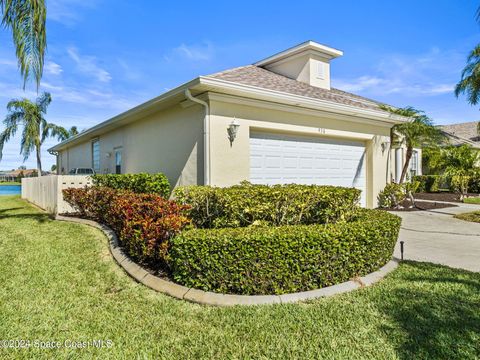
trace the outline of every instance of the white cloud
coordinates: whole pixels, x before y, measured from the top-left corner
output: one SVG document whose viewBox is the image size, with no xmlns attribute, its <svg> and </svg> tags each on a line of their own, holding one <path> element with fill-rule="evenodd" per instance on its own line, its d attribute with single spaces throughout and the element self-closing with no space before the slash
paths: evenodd
<svg viewBox="0 0 480 360">
<path fill-rule="evenodd" d="M 13 67 L 17 67 L 17 62 L 13 61 L 14 60 L 4 59 L 0 59 L 0 65 L 2 66 Z"/>
<path fill-rule="evenodd" d="M 54 62 L 50 61 L 49 61 L 45 64 L 44 69 L 47 74 L 56 75 L 60 75 L 63 71 L 62 67 L 58 64 Z"/>
<path fill-rule="evenodd" d="M 112 78 L 109 72 L 97 65 L 97 58 L 93 56 L 84 56 L 79 54 L 78 50 L 74 47 L 71 47 L 66 50 L 70 57 L 76 64 L 79 71 L 89 76 L 95 77 L 98 81 L 103 82 L 109 82 Z"/>
<path fill-rule="evenodd" d="M 179 46 L 173 49 L 170 54 L 165 56 L 166 61 L 172 61 L 172 59 L 177 57 L 185 59 L 191 61 L 206 61 L 211 60 L 214 56 L 215 50 L 213 44 L 210 42 L 206 42 L 199 44 L 187 45 L 183 43 Z"/>
<path fill-rule="evenodd" d="M 47 6 L 48 8 L 47 15 L 48 19 L 58 22 L 70 27 L 74 25 L 79 22 L 82 18 L 82 10 L 87 9 L 94 9 L 98 2 L 97 0 L 48 0 Z"/>
<path fill-rule="evenodd" d="M 399 94 L 407 96 L 435 96 L 449 93 L 453 93 L 454 86 L 459 76 L 458 69 L 461 69 L 464 59 L 462 54 L 447 51 L 443 52 L 437 48 L 433 48 L 430 52 L 414 56 L 402 55 L 391 55 L 383 57 L 376 66 L 373 67 L 372 73 L 360 76 L 353 79 L 333 79 L 332 81 L 334 86 L 346 91 L 358 92 L 369 95 L 380 96 L 391 94 Z"/>
</svg>

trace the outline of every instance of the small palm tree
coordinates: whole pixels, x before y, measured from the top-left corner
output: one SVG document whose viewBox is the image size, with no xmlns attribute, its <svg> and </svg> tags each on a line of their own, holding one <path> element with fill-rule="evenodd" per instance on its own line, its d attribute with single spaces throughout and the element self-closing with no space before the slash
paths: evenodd
<svg viewBox="0 0 480 360">
<path fill-rule="evenodd" d="M 410 121 L 395 125 L 392 129 L 391 134 L 391 142 L 393 146 L 406 146 L 406 157 L 399 182 L 401 185 L 404 181 L 407 173 L 414 148 L 424 147 L 434 147 L 443 141 L 443 136 L 440 130 L 434 126 L 432 120 L 421 111 L 409 106 L 404 108 L 393 108 L 386 106 L 381 106 L 382 109 L 394 114 L 409 118 L 412 120 Z"/>
<path fill-rule="evenodd" d="M 475 105 L 479 102 L 480 98 L 480 44 L 478 44 L 470 53 L 467 58 L 467 64 L 462 72 L 460 81 L 457 84 L 455 88 L 455 94 L 457 98 L 461 94 L 467 94 L 467 100 L 471 105 Z M 478 7 L 476 15 L 476 19 L 480 24 L 480 7 Z M 480 135 L 480 122 L 478 122 L 477 127 L 477 134 Z"/>
<path fill-rule="evenodd" d="M 24 81 L 24 88 L 26 82 L 32 75 L 35 79 L 38 89 L 43 71 L 44 58 L 46 47 L 46 29 L 45 25 L 46 19 L 46 8 L 44 0 L 0 0 L 0 12 L 3 14 L 2 19 L 2 25 L 12 31 L 13 41 L 16 51 L 16 55 L 21 74 Z"/>
<path fill-rule="evenodd" d="M 14 99 L 9 102 L 7 106 L 8 113 L 4 121 L 5 128 L 0 135 L 0 160 L 1 160 L 4 145 L 15 135 L 19 127 L 23 126 L 23 130 L 21 138 L 21 148 L 20 152 L 24 157 L 24 162 L 30 155 L 34 149 L 36 153 L 38 177 L 42 175 L 41 154 L 41 147 L 44 141 L 49 137 L 56 137 L 60 140 L 68 137 L 68 133 L 63 127 L 47 122 L 44 117 L 48 106 L 51 102 L 51 95 L 45 92 L 33 102 L 26 98 L 20 99 Z"/>
</svg>

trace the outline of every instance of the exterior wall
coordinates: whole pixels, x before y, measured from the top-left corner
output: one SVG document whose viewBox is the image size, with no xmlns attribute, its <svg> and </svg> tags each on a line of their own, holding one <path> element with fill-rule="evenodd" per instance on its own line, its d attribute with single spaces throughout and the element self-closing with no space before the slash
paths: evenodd
<svg viewBox="0 0 480 360">
<path fill-rule="evenodd" d="M 388 150 L 382 151 L 381 143 L 389 137 L 390 129 L 385 126 L 362 124 L 358 122 L 337 120 L 330 118 L 296 113 L 246 105 L 229 103 L 218 100 L 211 100 L 210 133 L 210 145 L 211 167 L 210 172 L 211 184 L 219 186 L 229 186 L 249 179 L 250 165 L 250 158 L 249 139 L 251 130 L 262 130 L 272 132 L 281 132 L 295 134 L 302 134 L 364 141 L 366 146 L 367 186 L 367 207 L 375 207 L 377 203 L 376 199 L 379 192 L 384 188 L 388 178 Z M 236 138 L 231 146 L 227 134 L 227 128 L 234 118 L 240 125 Z"/>
<path fill-rule="evenodd" d="M 203 183 L 203 127 L 204 109 L 199 104 L 186 108 L 177 105 L 167 110 L 157 112 L 130 124 L 115 129 L 98 137 L 100 148 L 100 173 L 115 173 L 115 149 L 122 148 L 122 173 L 131 173 L 146 172 L 153 173 L 162 172 L 167 176 L 172 186 Z M 95 137 L 59 152 L 60 169 L 66 174 L 71 168 L 80 167 L 92 167 L 92 151 L 91 142 Z"/>
<path fill-rule="evenodd" d="M 330 61 L 320 56 L 307 53 L 292 58 L 288 58 L 266 66 L 266 69 L 275 73 L 315 86 L 326 89 L 330 89 Z M 323 77 L 318 77 L 318 70 L 320 63 L 323 67 Z"/>
</svg>

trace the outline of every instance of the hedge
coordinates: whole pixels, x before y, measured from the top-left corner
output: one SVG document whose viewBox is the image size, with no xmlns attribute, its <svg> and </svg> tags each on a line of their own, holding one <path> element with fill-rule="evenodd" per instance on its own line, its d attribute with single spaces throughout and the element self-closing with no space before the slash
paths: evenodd
<svg viewBox="0 0 480 360">
<path fill-rule="evenodd" d="M 201 228 L 242 227 L 252 225 L 270 225 L 274 226 L 285 225 L 328 223 L 340 221 L 347 221 L 357 210 L 361 191 L 357 189 L 331 186 L 303 185 L 254 185 L 244 181 L 242 184 L 225 188 L 206 186 L 190 186 L 177 188 L 174 192 L 174 198 L 179 202 L 191 207 L 189 214 L 195 226 Z"/>
<path fill-rule="evenodd" d="M 120 190 L 128 190 L 137 193 L 146 193 L 157 194 L 167 198 L 170 193 L 170 185 L 166 176 L 161 173 L 154 174 L 142 173 L 135 174 L 107 174 L 91 175 L 94 186 L 107 187 Z"/>
<path fill-rule="evenodd" d="M 165 266 L 170 248 L 170 239 L 180 232 L 190 221 L 185 215 L 186 207 L 165 199 L 158 195 L 152 194 L 138 194 L 128 191 L 95 186 L 76 189 L 72 188 L 63 190 L 64 199 L 77 211 L 79 216 L 97 221 L 110 226 L 118 236 L 121 244 L 132 258 L 145 262 L 155 262 Z"/>
<path fill-rule="evenodd" d="M 452 183 L 451 177 L 443 175 L 420 175 L 412 177 L 412 179 L 421 182 L 417 192 L 428 192 L 428 193 L 441 191 L 439 189 L 447 189 L 452 192 L 458 191 Z M 469 176 L 468 188 L 468 192 L 476 193 L 480 193 L 480 170 L 477 170 Z"/>
<path fill-rule="evenodd" d="M 356 276 L 361 276 L 376 270 L 387 263 L 391 258 L 397 238 L 401 220 L 396 216 L 381 210 L 360 209 L 352 221 L 323 225 L 291 225 L 276 227 L 256 227 L 213 229 L 194 229 L 183 232 L 171 240 L 170 263 L 174 280 L 186 286 L 213 292 L 241 294 L 279 294 L 317 289 L 346 281 Z"/>
<path fill-rule="evenodd" d="M 434 192 L 438 192 L 441 186 L 446 184 L 444 183 L 449 183 L 448 179 L 441 175 L 417 175 L 412 178 L 413 181 L 418 181 L 420 184 L 417 192 L 427 192 L 429 193 Z"/>
</svg>

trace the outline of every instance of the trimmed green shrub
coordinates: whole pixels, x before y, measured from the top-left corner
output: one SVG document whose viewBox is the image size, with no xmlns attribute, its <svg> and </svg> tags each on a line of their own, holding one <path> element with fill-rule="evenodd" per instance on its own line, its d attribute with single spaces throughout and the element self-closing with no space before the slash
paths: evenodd
<svg viewBox="0 0 480 360">
<path fill-rule="evenodd" d="M 168 198 L 170 191 L 170 185 L 166 176 L 161 173 L 154 174 L 142 173 L 138 173 L 136 174 L 99 174 L 91 176 L 93 184 L 96 186 L 113 188 L 111 189 L 128 190 L 137 193 L 144 193 L 157 194 L 166 198 Z"/>
<path fill-rule="evenodd" d="M 174 192 L 174 196 L 177 201 L 191 207 L 189 214 L 195 226 L 201 228 L 242 227 L 253 225 L 286 225 L 328 223 L 348 220 L 357 210 L 361 191 L 357 189 L 329 186 L 303 185 L 254 185 L 244 181 L 239 185 L 225 188 L 206 186 L 190 186 L 177 188 Z"/>
<path fill-rule="evenodd" d="M 473 171 L 471 175 L 470 180 L 468 187 L 469 187 L 469 191 L 475 193 L 480 193 L 480 168 L 478 168 Z"/>
<path fill-rule="evenodd" d="M 444 176 L 440 175 L 418 175 L 411 178 L 415 181 L 418 181 L 420 184 L 416 192 L 426 192 L 430 193 L 439 191 L 441 186 L 450 181 Z"/>
<path fill-rule="evenodd" d="M 379 193 L 378 198 L 378 204 L 380 208 L 394 208 L 398 207 L 401 202 L 406 199 L 406 190 L 404 184 L 391 183 L 386 185 L 384 189 Z M 415 184 L 419 184 L 416 181 Z"/>
<path fill-rule="evenodd" d="M 64 199 L 77 211 L 81 217 L 92 219 L 110 226 L 118 236 L 122 245 L 130 256 L 141 261 L 166 263 L 170 246 L 170 239 L 181 231 L 190 222 L 185 215 L 186 206 L 180 205 L 154 194 L 137 194 L 130 191 L 116 190 L 106 187 L 93 187 L 63 190 Z"/>
<path fill-rule="evenodd" d="M 356 276 L 361 276 L 376 270 L 387 263 L 391 258 L 397 238 L 401 220 L 396 216 L 380 210 L 360 209 L 351 221 L 324 225 L 292 225 L 276 227 L 255 227 L 212 229 L 195 229 L 182 232 L 171 240 L 170 262 L 173 276 L 175 281 L 186 286 L 213 292 L 241 294 L 279 294 L 317 289 L 346 281 Z"/>
</svg>

